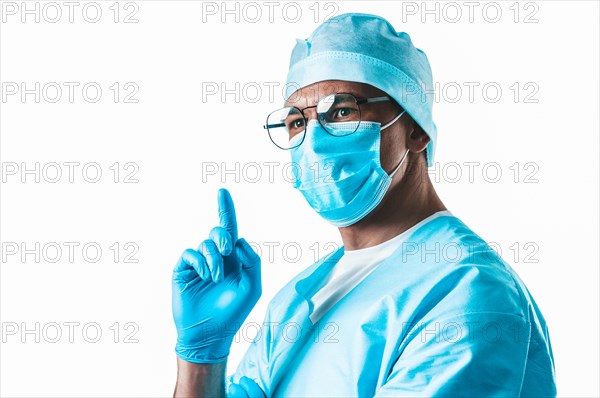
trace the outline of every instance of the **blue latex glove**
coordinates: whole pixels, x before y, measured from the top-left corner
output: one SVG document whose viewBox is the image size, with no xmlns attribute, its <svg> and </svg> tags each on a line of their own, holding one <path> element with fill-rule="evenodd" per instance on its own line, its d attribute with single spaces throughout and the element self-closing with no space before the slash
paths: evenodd
<svg viewBox="0 0 600 398">
<path fill-rule="evenodd" d="M 227 394 L 227 398 L 266 398 L 266 396 L 259 386 L 257 385 L 255 381 L 245 376 L 241 376 L 239 384 L 232 383 L 229 388 Z"/>
<path fill-rule="evenodd" d="M 218 193 L 218 202 L 220 225 L 210 231 L 209 238 L 201 243 L 197 250 L 187 249 L 180 258 L 173 272 L 172 285 L 172 297 L 173 315 L 178 335 L 176 350 L 177 356 L 186 361 L 197 363 L 215 363 L 225 360 L 229 354 L 233 338 L 258 300 L 262 292 L 260 258 L 243 238 L 238 240 L 236 216 L 232 198 L 227 190 L 221 189 Z"/>
</svg>

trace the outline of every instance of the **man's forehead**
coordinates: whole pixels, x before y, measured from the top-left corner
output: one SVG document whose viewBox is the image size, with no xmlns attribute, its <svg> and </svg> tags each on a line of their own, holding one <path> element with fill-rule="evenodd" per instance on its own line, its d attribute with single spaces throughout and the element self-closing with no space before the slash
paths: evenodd
<svg viewBox="0 0 600 398">
<path fill-rule="evenodd" d="M 338 81 L 332 80 L 330 81 L 318 82 L 304 87 L 296 91 L 290 96 L 286 102 L 286 106 L 306 107 L 316 105 L 319 100 L 325 96 L 336 93 L 350 93 L 354 95 L 358 98 L 365 98 L 371 95 L 382 93 L 381 91 L 369 85 L 361 83 L 346 81 Z"/>
</svg>

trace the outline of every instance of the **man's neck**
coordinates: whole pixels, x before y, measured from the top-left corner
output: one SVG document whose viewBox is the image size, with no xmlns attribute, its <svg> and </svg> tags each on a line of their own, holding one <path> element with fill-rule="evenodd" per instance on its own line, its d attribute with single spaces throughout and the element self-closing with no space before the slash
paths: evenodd
<svg viewBox="0 0 600 398">
<path fill-rule="evenodd" d="M 385 196 L 382 202 L 372 213 L 357 223 L 348 227 L 339 228 L 344 246 L 347 250 L 355 250 L 373 246 L 384 242 L 404 232 L 422 220 L 446 208 L 438 196 L 427 174 L 425 166 L 422 173 L 407 173 L 400 182 L 393 181 L 392 186 Z M 414 165 L 417 169 L 419 165 Z"/>
</svg>

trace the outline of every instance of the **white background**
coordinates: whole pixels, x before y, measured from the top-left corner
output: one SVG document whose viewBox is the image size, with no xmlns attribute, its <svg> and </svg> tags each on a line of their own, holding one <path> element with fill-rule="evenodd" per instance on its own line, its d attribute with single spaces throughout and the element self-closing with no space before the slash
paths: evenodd
<svg viewBox="0 0 600 398">
<path fill-rule="evenodd" d="M 52 24 L 56 10 L 39 1 L 40 22 L 31 14 L 22 22 L 22 3 L 16 1 L 17 13 L 4 0 L 0 36 L 0 79 L 4 86 L 0 114 L 2 176 L 1 209 L 1 312 L 2 332 L 0 389 L 1 396 L 169 396 L 175 381 L 175 333 L 170 310 L 171 270 L 182 250 L 197 245 L 217 222 L 216 193 L 220 186 L 229 188 L 236 203 L 240 234 L 262 249 L 264 294 L 247 321 L 261 323 L 267 303 L 284 282 L 329 250 L 328 242 L 340 243 L 337 230 L 318 218 L 282 174 L 289 155 L 273 146 L 261 126 L 268 112 L 280 104 L 290 53 L 296 38 L 306 38 L 327 15 L 355 11 L 382 15 L 427 53 L 441 94 L 433 115 L 439 131 L 435 185 L 448 208 L 485 239 L 493 242 L 523 279 L 546 317 L 554 350 L 559 396 L 598 396 L 598 302 L 598 132 L 599 9 L 597 1 L 478 2 L 471 16 L 465 3 L 426 3 L 432 14 L 425 14 L 422 2 L 315 2 L 275 3 L 271 17 L 266 3 L 226 3 L 235 12 L 223 16 L 222 2 L 171 1 L 97 2 L 103 13 L 98 23 L 87 22 L 81 14 L 86 2 L 77 3 L 71 24 L 66 6 L 58 2 L 63 18 Z M 47 101 L 56 95 L 50 86 L 37 104 L 33 95 L 6 95 L 9 88 L 24 82 L 29 89 L 55 82 L 63 87 L 63 95 L 57 103 Z M 59 182 L 49 182 L 56 172 L 51 163 L 80 162 L 70 183 L 65 165 Z M 96 104 L 84 100 L 81 86 L 94 81 L 102 88 L 102 96 Z M 82 166 L 96 161 L 103 173 L 97 184 L 84 181 Z M 248 338 L 233 346 L 228 369 L 233 370 L 248 345 Z M 83 257 L 82 247 L 90 243 L 103 249 L 99 262 Z M 125 103 L 122 96 L 133 91 L 127 82 L 138 86 L 137 103 Z M 40 242 L 40 262 L 31 253 L 21 258 L 21 243 L 31 250 Z M 33 169 L 38 161 L 41 181 L 36 183 L 34 174 L 22 174 L 22 165 Z M 137 164 L 136 183 L 122 182 L 135 166 L 123 167 L 129 162 Z M 72 104 L 64 82 L 78 82 Z M 116 104 L 110 88 L 116 81 L 122 93 Z M 78 322 L 71 343 L 65 322 Z M 82 328 L 96 323 L 103 334 L 94 344 L 95 330 Z M 51 262 L 56 244 L 64 248 L 56 264 Z M 64 242 L 77 244 L 72 262 Z M 124 260 L 137 244 L 136 264 Z M 116 184 L 111 166 L 117 161 L 121 170 Z M 467 162 L 480 162 L 470 177 Z M 138 23 L 124 23 L 123 18 L 132 13 Z M 86 7 L 88 19 L 94 19 L 94 5 Z M 265 162 L 276 162 L 271 177 Z M 63 335 L 53 344 L 58 324 Z M 467 84 L 477 84 L 470 99 Z M 275 94 L 270 99 L 268 85 L 275 84 Z M 131 331 L 137 343 L 124 342 Z M 462 88 L 462 97 L 456 101 L 456 87 Z M 109 328 L 118 321 L 119 334 Z M 503 92 L 496 102 L 496 86 Z M 497 8 L 503 13 L 495 23 Z M 220 90 L 211 95 L 206 87 Z M 223 87 L 231 92 L 221 97 Z"/>
</svg>

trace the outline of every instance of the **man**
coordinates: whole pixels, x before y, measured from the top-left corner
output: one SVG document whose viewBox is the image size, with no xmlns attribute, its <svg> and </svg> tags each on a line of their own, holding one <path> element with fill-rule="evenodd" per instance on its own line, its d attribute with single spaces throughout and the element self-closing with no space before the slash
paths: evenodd
<svg viewBox="0 0 600 398">
<path fill-rule="evenodd" d="M 445 208 L 427 175 L 427 167 L 433 164 L 437 131 L 432 119 L 432 74 L 425 54 L 414 47 L 407 33 L 398 33 L 385 19 L 365 14 L 344 14 L 325 22 L 306 40 L 298 41 L 292 55 L 287 85 L 294 88 L 283 108 L 270 114 L 265 126 L 274 145 L 290 151 L 296 174 L 295 185 L 315 211 L 339 229 L 344 246 L 296 275 L 270 302 L 263 327 L 233 375 L 225 379 L 225 363 L 233 337 L 261 295 L 260 260 L 244 239 L 238 239 L 233 202 L 227 190 L 218 191 L 220 223 L 198 249 L 184 252 L 173 273 L 173 309 L 177 332 L 178 377 L 174 396 L 242 396 L 326 397 L 343 396 L 409 397 L 418 396 L 555 396 L 554 363 L 545 320 L 519 276 L 478 236 Z"/>
</svg>

